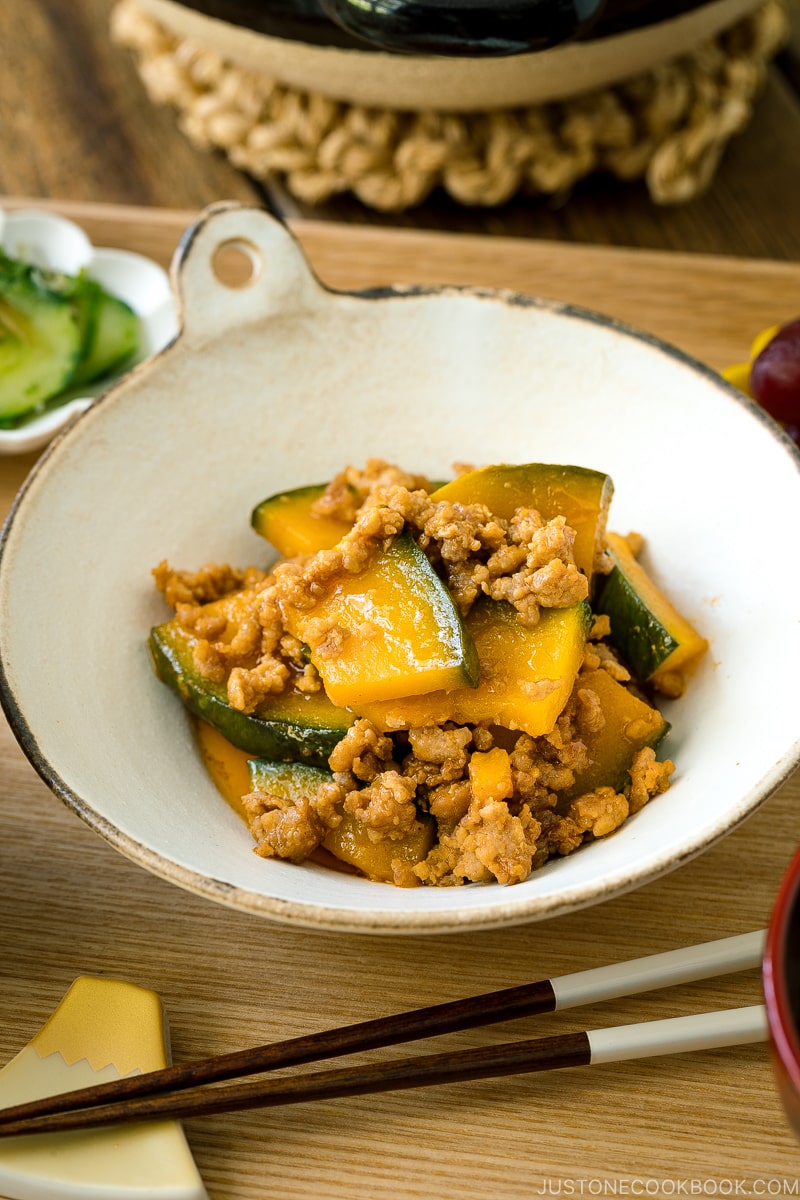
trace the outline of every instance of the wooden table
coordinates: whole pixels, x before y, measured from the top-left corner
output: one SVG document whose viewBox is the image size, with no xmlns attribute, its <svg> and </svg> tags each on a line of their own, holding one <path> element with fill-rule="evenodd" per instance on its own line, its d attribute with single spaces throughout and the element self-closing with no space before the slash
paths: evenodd
<svg viewBox="0 0 800 1200">
<path fill-rule="evenodd" d="M 217 198 L 257 201 L 294 216 L 294 228 L 324 280 L 343 288 L 404 281 L 474 283 L 537 292 L 596 307 L 654 331 L 718 367 L 741 357 L 754 330 L 796 312 L 800 303 L 800 103 L 796 57 L 790 49 L 773 68 L 753 123 L 731 144 L 710 193 L 683 208 L 654 209 L 640 188 L 590 180 L 564 205 L 522 201 L 491 212 L 462 211 L 439 197 L 405 218 L 382 218 L 344 200 L 312 214 L 241 176 L 223 158 L 196 152 L 178 131 L 170 111 L 150 107 L 128 55 L 107 41 L 108 0 L 10 0 L 0 7 L 0 193 L 49 204 L 82 222 L 97 244 L 130 246 L 166 263 L 190 215 Z M 799 777 L 789 781 L 735 834 L 665 879 L 583 913 L 492 933 L 408 938 L 337 936 L 290 929 L 221 908 L 172 887 L 123 859 L 56 801 L 27 763 L 4 721 L 0 725 L 0 1063 L 26 1044 L 77 974 L 121 976 L 160 992 L 170 1017 L 176 1061 L 762 927 L 798 835 Z M 186 1130 L 212 1200 L 319 1198 L 323 1200 L 527 1200 L 538 1195 L 792 1195 L 800 1184 L 800 1152 L 780 1109 L 764 1045 L 642 1062 L 456 1086 L 188 1122 Z M 436 1050 L 758 1002 L 759 978 L 752 972 L 554 1017 L 531 1019 L 436 1042 Z M 0 513 L 4 513 L 34 459 L 0 459 Z"/>
<path fill-rule="evenodd" d="M 406 938 L 326 935 L 271 924 L 186 894 L 123 859 L 57 801 L 29 766 L 4 722 L 0 732 L 0 1063 L 25 1045 L 78 974 L 112 975 L 155 989 L 166 1003 L 177 1061 L 763 927 L 797 838 L 800 776 L 788 782 L 737 832 L 670 876 L 592 909 L 545 922 L 487 933 Z M 536 1195 L 788 1195 L 800 1185 L 800 1153 L 777 1101 L 766 1046 L 756 1046 L 298 1107 L 189 1121 L 186 1132 L 212 1199 L 404 1200 L 527 1200 Z M 327 283 L 360 287 L 403 279 L 481 283 L 534 291 L 545 281 L 550 294 L 599 307 L 650 328 L 718 366 L 738 356 L 751 331 L 791 306 L 800 291 L 800 265 L 400 231 L 396 233 L 301 221 L 294 225 L 313 264 Z M 750 973 L 436 1040 L 436 1050 L 760 1002 L 759 974 Z M 81 222 L 96 243 L 126 245 L 167 262 L 190 213 L 61 203 L 54 207 Z M 33 458 L 0 460 L 0 511 L 5 511 Z"/>
</svg>

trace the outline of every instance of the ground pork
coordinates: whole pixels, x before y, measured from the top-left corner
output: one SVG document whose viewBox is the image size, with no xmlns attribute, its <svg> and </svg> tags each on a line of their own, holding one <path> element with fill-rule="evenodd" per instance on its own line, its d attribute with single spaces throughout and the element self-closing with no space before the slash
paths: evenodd
<svg viewBox="0 0 800 1200">
<path fill-rule="evenodd" d="M 479 805 L 473 802 L 452 833 L 444 835 L 425 860 L 413 869 L 422 882 L 439 884 L 456 883 L 466 880 L 473 882 L 490 882 L 495 879 L 504 885 L 522 881 L 528 877 L 541 827 L 525 805 L 518 816 L 513 816 L 503 801 L 491 800 Z"/>
<path fill-rule="evenodd" d="M 288 564 L 277 571 L 283 608 L 309 611 L 324 593 L 327 583 L 339 572 L 359 573 L 367 567 L 377 547 L 406 526 L 442 573 L 461 612 L 465 615 L 481 592 L 515 605 L 524 624 L 535 625 L 541 607 L 566 607 L 588 596 L 588 581 L 575 565 L 573 553 L 575 534 L 561 515 L 545 522 L 536 510 L 520 507 L 508 522 L 495 517 L 485 505 L 431 500 L 424 478 L 411 476 L 381 460 L 370 460 L 364 473 L 348 466 L 331 484 L 314 506 L 315 513 L 352 521 L 352 527 L 335 549 L 321 552 L 302 565 Z M 318 632 L 320 643 L 330 631 Z"/>
<path fill-rule="evenodd" d="M 209 564 L 195 572 L 173 570 L 165 560 L 154 569 L 155 583 L 195 641 L 193 649 L 195 669 L 210 680 L 227 685 L 228 700 L 239 712 L 254 712 L 264 700 L 292 686 L 305 693 L 320 690 L 318 673 L 300 660 L 303 652 L 299 642 L 288 633 L 292 613 L 310 613 L 338 574 L 362 574 L 377 549 L 408 524 L 421 546 L 428 550 L 445 575 L 460 610 L 465 614 L 481 593 L 513 603 L 525 624 L 537 623 L 541 606 L 567 606 L 585 597 L 589 585 L 572 558 L 573 532 L 560 516 L 546 523 L 535 510 L 519 508 L 509 522 L 496 519 L 485 505 L 432 502 L 426 489 L 429 481 L 374 458 L 361 473 L 351 466 L 338 476 L 315 505 L 315 511 L 354 521 L 351 528 L 335 548 L 278 564 L 269 576 L 254 567 L 239 572 L 227 564 Z M 305 642 L 318 663 L 338 657 L 350 632 L 327 618 L 304 623 Z M 225 623 L 217 614 L 204 614 L 203 605 L 237 592 L 241 598 Z M 370 636 L 365 627 L 358 636 Z"/>
<path fill-rule="evenodd" d="M 367 787 L 351 791 L 344 800 L 344 809 L 362 822 L 370 840 L 399 839 L 410 833 L 417 823 L 417 812 L 414 800 L 416 788 L 413 782 L 395 770 L 386 770 L 377 775 Z"/>
<path fill-rule="evenodd" d="M 314 502 L 312 510 L 316 516 L 334 517 L 347 522 L 355 520 L 358 510 L 376 490 L 399 484 L 410 491 L 422 489 L 428 491 L 431 483 L 425 476 L 411 474 L 379 458 L 370 458 L 363 470 L 350 465 L 333 478 L 320 498 Z"/>
<path fill-rule="evenodd" d="M 250 831 L 255 841 L 255 852 L 263 857 L 276 857 L 298 863 L 303 862 L 320 844 L 325 834 L 325 826 L 314 807 L 310 797 L 303 797 L 293 804 L 260 791 L 244 795 L 242 800 Z"/>
<path fill-rule="evenodd" d="M 392 761 L 394 748 L 392 741 L 388 736 L 381 734 L 369 720 L 363 718 L 355 721 L 330 755 L 329 762 L 332 771 L 340 775 L 350 774 L 355 778 L 365 782 L 371 782 Z"/>
<path fill-rule="evenodd" d="M 422 762 L 437 765 L 440 769 L 442 781 L 457 779 L 462 775 L 467 765 L 467 748 L 472 741 L 472 730 L 468 727 L 448 726 L 442 727 L 433 726 L 412 728 L 408 733 L 408 739 L 413 751 L 414 757 Z"/>
<path fill-rule="evenodd" d="M 629 797 L 630 813 L 638 812 L 651 798 L 668 790 L 675 765 L 671 760 L 657 761 L 655 751 L 650 747 L 644 747 L 636 753 L 629 771 L 631 782 Z"/>
<path fill-rule="evenodd" d="M 294 805 L 259 791 L 245 797 L 245 807 L 258 854 L 302 861 L 341 820 L 344 811 L 357 819 L 371 842 L 400 841 L 419 827 L 419 810 L 426 811 L 437 822 L 438 842 L 423 861 L 412 865 L 397 859 L 394 881 L 400 886 L 419 884 L 453 886 L 466 882 L 514 884 L 523 880 L 553 855 L 570 855 L 588 839 L 608 836 L 651 797 L 668 788 L 673 763 L 658 763 L 650 747 L 638 752 L 630 771 L 631 783 L 626 795 L 604 786 L 575 798 L 559 813 L 558 793 L 575 782 L 573 764 L 580 760 L 582 744 L 573 739 L 573 717 L 562 715 L 561 725 L 545 736 L 518 735 L 508 755 L 512 794 L 505 799 L 480 800 L 474 795 L 468 776 L 472 753 L 486 754 L 493 734 L 481 739 L 487 750 L 476 749 L 470 727 L 423 727 L 403 736 L 411 750 L 399 771 L 394 760 L 395 743 L 365 719 L 357 720 L 330 756 L 334 779 Z M 445 781 L 445 770 L 456 777 Z"/>
<path fill-rule="evenodd" d="M 359 822 L 371 842 L 399 842 L 420 828 L 420 817 L 435 820 L 439 840 L 421 864 L 394 860 L 394 881 L 400 886 L 424 884 L 448 886 L 469 882 L 519 883 L 552 856 L 571 854 L 588 839 L 608 836 L 653 796 L 667 790 L 675 765 L 658 762 L 650 747 L 636 753 L 624 792 L 601 786 L 568 802 L 558 800 L 589 764 L 587 741 L 606 721 L 596 692 L 581 684 L 581 674 L 552 732 L 538 738 L 488 726 L 422 726 L 387 736 L 366 719 L 357 719 L 330 755 L 331 780 L 295 803 L 259 790 L 243 798 L 247 818 L 259 855 L 303 862 L 347 814 Z M 483 505 L 433 501 L 429 482 L 380 459 L 370 459 L 363 471 L 350 466 L 336 476 L 314 507 L 315 513 L 349 522 L 352 527 L 334 549 L 279 563 L 270 573 L 209 563 L 195 572 L 174 570 L 164 561 L 152 571 L 157 585 L 192 641 L 196 670 L 227 687 L 228 702 L 240 712 L 252 713 L 264 700 L 291 688 L 304 695 L 321 690 L 322 680 L 309 660 L 309 646 L 317 661 L 338 655 L 349 632 L 331 621 L 306 619 L 338 575 L 363 573 L 376 551 L 406 526 L 444 579 L 464 615 L 482 594 L 514 604 L 523 623 L 534 626 L 543 607 L 566 607 L 586 598 L 589 585 L 574 563 L 574 532 L 560 516 L 546 522 L 537 510 L 519 507 L 508 521 L 496 517 Z M 623 683 L 631 677 L 606 642 L 611 630 L 607 616 L 595 615 L 587 643 L 583 669 L 603 669 Z M 480 799 L 480 763 L 475 759 L 476 793 L 470 782 L 471 755 L 491 752 L 507 754 L 508 774 L 500 798 Z M 289 632 L 291 610 L 303 611 L 305 645 Z M 685 681 L 678 675 L 664 679 L 663 691 L 678 695 Z M 224 612 L 207 612 L 207 604 L 228 597 Z M 598 568 L 607 571 L 611 562 L 599 546 Z"/>
<path fill-rule="evenodd" d="M 250 669 L 235 666 L 229 674 L 227 682 L 227 698 L 232 707 L 243 713 L 253 713 L 267 696 L 283 693 L 291 674 L 289 666 L 272 657 L 261 659 L 256 668 Z"/>
<path fill-rule="evenodd" d="M 570 817 L 564 816 L 553 810 L 537 813 L 541 828 L 531 869 L 538 869 L 554 855 L 566 856 L 572 853 L 582 845 L 584 840 L 584 833 Z"/>
<path fill-rule="evenodd" d="M 431 789 L 428 794 L 428 811 L 436 819 L 439 832 L 450 832 L 467 813 L 472 797 L 471 789 L 468 781 L 463 780 L 455 782 L 439 784 Z"/>
<path fill-rule="evenodd" d="M 258 569 L 252 568 L 238 570 L 227 564 L 207 564 L 196 571 L 179 570 L 171 568 L 166 560 L 162 560 L 152 571 L 157 590 L 162 593 L 168 605 L 175 610 L 180 605 L 200 605 L 214 601 L 245 586 L 245 581 Z"/>
<path fill-rule="evenodd" d="M 629 803 L 625 796 L 616 792 L 610 787 L 600 787 L 570 802 L 567 814 L 581 832 L 589 833 L 594 837 L 599 838 L 612 832 L 624 822 L 629 813 Z"/>
</svg>

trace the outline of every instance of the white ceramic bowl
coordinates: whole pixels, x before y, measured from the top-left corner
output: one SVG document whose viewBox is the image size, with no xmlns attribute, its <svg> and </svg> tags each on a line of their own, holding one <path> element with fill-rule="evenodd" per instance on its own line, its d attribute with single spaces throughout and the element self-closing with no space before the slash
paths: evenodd
<svg viewBox="0 0 800 1200">
<path fill-rule="evenodd" d="M 8 212 L 0 211 L 0 248 L 8 254 L 48 269 L 77 274 L 81 270 L 131 307 L 140 319 L 141 342 L 136 361 L 141 361 L 167 344 L 177 334 L 177 317 L 167 274 L 158 264 L 139 254 L 119 249 L 94 247 L 80 227 L 66 218 L 42 210 L 19 210 Z M 0 455 L 27 453 L 43 447 L 63 427 L 92 404 L 96 398 L 119 374 L 65 394 L 61 403 L 11 429 L 0 429 Z"/>
<path fill-rule="evenodd" d="M 125 378 L 52 445 L 27 482 L 6 527 L 0 551 L 0 693 L 16 735 L 36 768 L 64 801 L 123 853 L 157 874 L 209 898 L 268 917 L 335 930 L 390 932 L 450 931 L 544 918 L 611 897 L 674 869 L 737 826 L 792 770 L 800 757 L 795 690 L 800 671 L 800 556 L 793 552 L 800 501 L 800 456 L 769 418 L 715 374 L 668 346 L 595 314 L 511 294 L 449 288 L 334 293 L 319 285 L 287 230 L 261 210 L 223 205 L 207 214 L 183 239 L 178 272 L 183 329 L 178 341 Z M 252 852 L 249 832 L 215 791 L 196 752 L 186 715 L 176 697 L 154 678 L 145 646 L 148 628 L 166 617 L 149 572 L 162 557 L 189 568 L 210 561 L 264 562 L 265 545 L 248 526 L 252 505 L 271 492 L 320 479 L 375 454 L 441 478 L 455 461 L 569 462 L 607 470 L 616 481 L 611 527 L 647 534 L 649 566 L 712 645 L 685 698 L 669 706 L 671 756 L 678 763 L 674 785 L 610 837 L 545 866 L 520 885 L 402 890 L 329 870 L 260 859 Z M 218 246 L 231 241 L 246 245 L 257 267 L 249 287 L 223 287 L 211 265 Z M 41 587 L 43 562 L 58 590 Z"/>
</svg>

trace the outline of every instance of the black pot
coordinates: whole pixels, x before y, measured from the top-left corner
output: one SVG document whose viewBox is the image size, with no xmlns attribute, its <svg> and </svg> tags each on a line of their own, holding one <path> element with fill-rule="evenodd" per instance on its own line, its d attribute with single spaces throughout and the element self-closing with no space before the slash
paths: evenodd
<svg viewBox="0 0 800 1200">
<path fill-rule="evenodd" d="M 387 50 L 400 53 L 455 56 L 503 56 L 543 50 L 572 39 L 592 40 L 636 29 L 674 17 L 702 6 L 703 0 L 541 0 L 184 0 L 184 6 L 203 14 L 273 37 L 311 44 L 361 50 Z"/>
</svg>

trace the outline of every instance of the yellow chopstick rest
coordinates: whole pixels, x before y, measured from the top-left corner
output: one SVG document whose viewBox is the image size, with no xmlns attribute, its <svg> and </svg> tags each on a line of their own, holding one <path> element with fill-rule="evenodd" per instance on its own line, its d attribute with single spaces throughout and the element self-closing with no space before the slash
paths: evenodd
<svg viewBox="0 0 800 1200">
<path fill-rule="evenodd" d="M 85 976 L 77 978 L 42 1029 L 0 1072 L 0 1108 L 170 1065 L 166 1016 L 158 994 L 124 981 Z M 0 1143 L 0 1197 L 18 1200 L 207 1200 L 206 1192 L 179 1122 L 166 1120 L 156 1123 L 69 1133 L 12 1138 Z"/>
</svg>

